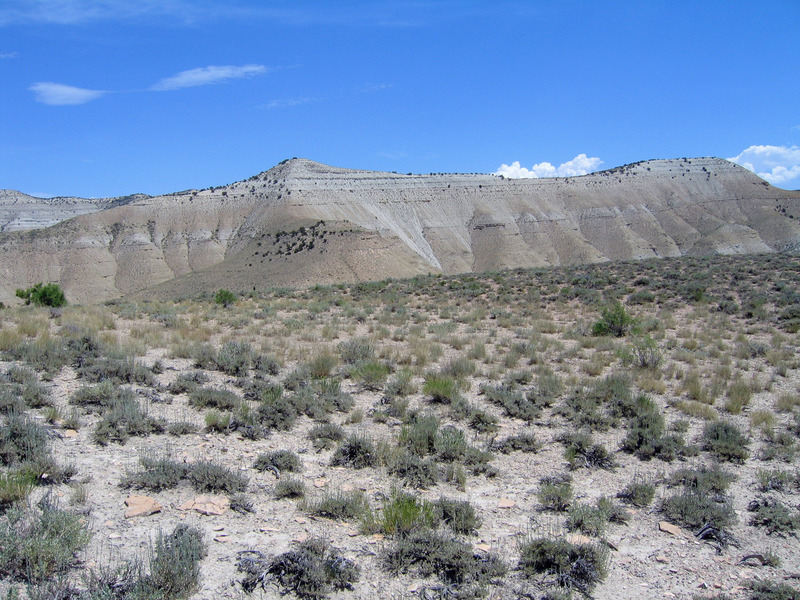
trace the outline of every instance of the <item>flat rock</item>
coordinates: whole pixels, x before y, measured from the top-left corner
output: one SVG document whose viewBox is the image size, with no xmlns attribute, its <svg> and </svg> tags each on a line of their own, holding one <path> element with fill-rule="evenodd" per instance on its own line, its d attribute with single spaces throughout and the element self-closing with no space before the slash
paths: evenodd
<svg viewBox="0 0 800 600">
<path fill-rule="evenodd" d="M 228 511 L 230 505 L 230 501 L 227 497 L 221 496 L 212 496 L 204 495 L 199 496 L 192 500 L 185 502 L 177 507 L 180 510 L 186 511 L 193 510 L 201 514 L 209 516 L 214 516 L 221 515 Z"/>
<path fill-rule="evenodd" d="M 498 508 L 507 509 L 516 506 L 516 501 L 506 498 L 502 498 L 504 499 L 499 500 L 497 506 Z"/>
<path fill-rule="evenodd" d="M 135 495 L 130 495 L 125 501 L 125 505 L 128 507 L 124 514 L 125 518 L 130 518 L 142 516 L 147 516 L 161 511 L 163 507 L 152 497 Z"/>
<path fill-rule="evenodd" d="M 670 523 L 666 521 L 661 521 L 658 526 L 660 531 L 668 533 L 675 536 L 680 536 L 684 535 L 684 531 L 680 527 Z"/>
</svg>

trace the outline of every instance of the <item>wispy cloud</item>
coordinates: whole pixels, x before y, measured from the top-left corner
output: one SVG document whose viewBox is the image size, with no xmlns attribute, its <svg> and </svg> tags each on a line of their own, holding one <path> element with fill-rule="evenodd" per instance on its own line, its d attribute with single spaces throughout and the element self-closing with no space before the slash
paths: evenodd
<svg viewBox="0 0 800 600">
<path fill-rule="evenodd" d="M 791 183 L 793 185 L 800 183 L 800 147 L 794 146 L 752 145 L 736 156 L 728 159 L 752 171 L 765 180 L 775 185 L 784 186 Z"/>
<path fill-rule="evenodd" d="M 521 166 L 520 161 L 515 161 L 511 165 L 503 164 L 494 174 L 501 175 L 508 178 L 529 178 L 552 177 L 562 177 L 584 175 L 597 170 L 603 161 L 596 157 L 589 157 L 585 154 L 581 153 L 571 160 L 563 163 L 557 167 L 548 162 L 543 162 L 535 164 L 529 169 Z"/>
<path fill-rule="evenodd" d="M 11 59 L 16 57 L 20 54 L 17 52 L 6 52 L 4 53 L 0 53 L 0 59 Z"/>
<path fill-rule="evenodd" d="M 309 97 L 299 97 L 293 98 L 276 99 L 260 106 L 261 109 L 276 109 L 287 108 L 319 102 L 317 98 Z"/>
<path fill-rule="evenodd" d="M 34 92 L 36 101 L 49 105 L 78 105 L 87 103 L 100 97 L 108 92 L 101 90 L 95 90 L 82 88 L 51 82 L 37 82 L 28 89 Z"/>
<path fill-rule="evenodd" d="M 209 66 L 183 71 L 171 77 L 163 79 L 150 88 L 156 91 L 166 91 L 219 83 L 227 80 L 245 78 L 265 73 L 267 69 L 264 65 L 253 64 L 241 66 Z"/>
<path fill-rule="evenodd" d="M 297 0 L 291 3 L 281 2 L 255 2 L 251 0 L 227 0 L 223 2 L 208 0 L 1 0 L 0 5 L 0 26 L 30 23 L 43 23 L 61 25 L 74 25 L 100 21 L 122 21 L 134 19 L 168 19 L 190 25 L 198 22 L 217 21 L 221 19 L 240 20 L 266 20 L 300 26 L 315 24 L 396 27 L 420 27 L 442 22 L 477 16 L 489 18 L 498 16 L 524 18 L 536 13 L 526 2 L 518 0 L 497 1 L 490 3 L 459 0 L 342 0 L 338 2 L 322 3 Z"/>
</svg>

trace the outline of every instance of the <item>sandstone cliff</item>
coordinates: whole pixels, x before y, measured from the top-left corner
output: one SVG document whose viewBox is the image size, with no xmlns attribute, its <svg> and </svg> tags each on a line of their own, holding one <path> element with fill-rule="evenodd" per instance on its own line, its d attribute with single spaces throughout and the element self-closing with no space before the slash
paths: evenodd
<svg viewBox="0 0 800 600">
<path fill-rule="evenodd" d="M 0 300 L 8 302 L 16 289 L 41 281 L 59 281 L 72 302 L 100 301 L 147 290 L 146 295 L 190 295 L 223 287 L 243 291 L 275 285 L 297 285 L 408 276 L 434 272 L 447 273 L 697 254 L 792 251 L 800 247 L 800 193 L 776 189 L 748 171 L 722 159 L 702 158 L 647 161 L 581 177 L 514 180 L 488 175 L 405 175 L 335 168 L 302 159 L 289 160 L 246 181 L 216 188 L 135 200 L 127 204 L 76 217 L 48 228 L 0 234 Z"/>
</svg>

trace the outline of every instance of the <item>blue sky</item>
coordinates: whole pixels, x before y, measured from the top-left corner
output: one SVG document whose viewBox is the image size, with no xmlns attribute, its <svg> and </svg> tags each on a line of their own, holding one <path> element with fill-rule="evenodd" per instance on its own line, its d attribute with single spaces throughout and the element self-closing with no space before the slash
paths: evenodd
<svg viewBox="0 0 800 600">
<path fill-rule="evenodd" d="M 114 196 L 138 192 L 153 194 L 225 184 L 251 176 L 295 155 L 342 167 L 404 172 L 502 172 L 512 177 L 577 174 L 645 159 L 696 156 L 734 158 L 783 188 L 800 189 L 800 3 L 795 0 L 751 2 L 721 1 L 562 2 L 451 0 L 338 1 L 293 0 L 1 0 L 0 11 L 0 186 L 38 195 Z"/>
</svg>

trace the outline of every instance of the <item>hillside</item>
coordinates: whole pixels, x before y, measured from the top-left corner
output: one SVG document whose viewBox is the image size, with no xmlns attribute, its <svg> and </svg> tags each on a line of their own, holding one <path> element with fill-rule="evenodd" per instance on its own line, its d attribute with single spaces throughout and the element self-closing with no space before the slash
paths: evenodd
<svg viewBox="0 0 800 600">
<path fill-rule="evenodd" d="M 446 273 L 690 255 L 772 252 L 796 249 L 800 240 L 800 193 L 775 188 L 748 171 L 720 158 L 652 160 L 580 177 L 514 180 L 488 175 L 439 174 L 409 175 L 334 168 L 303 159 L 292 159 L 247 180 L 221 187 L 146 198 L 76 217 L 45 229 L 0 235 L 0 300 L 9 301 L 15 289 L 41 281 L 58 281 L 73 302 L 94 302 L 146 291 L 147 295 L 190 295 L 223 287 L 241 291 L 273 285 L 301 285 Z"/>
</svg>

